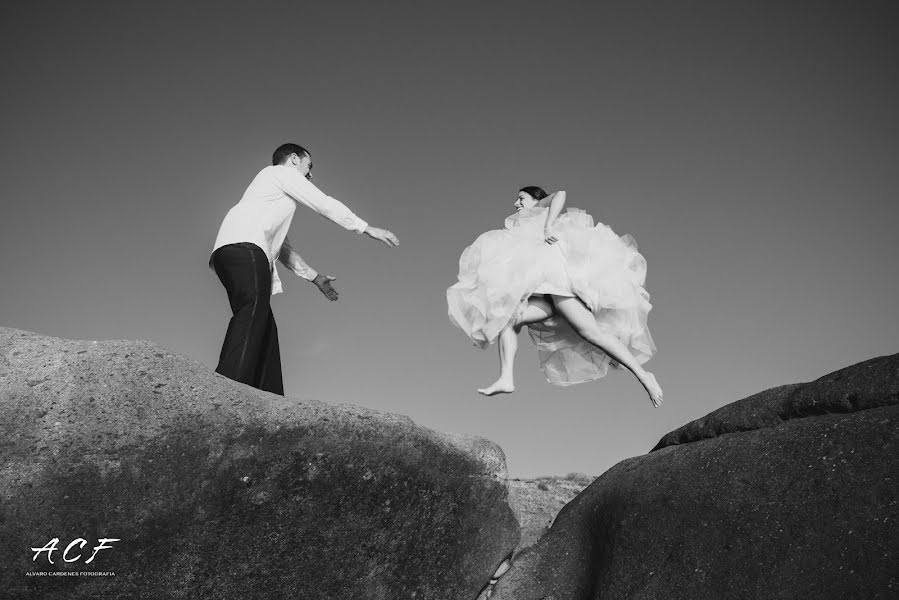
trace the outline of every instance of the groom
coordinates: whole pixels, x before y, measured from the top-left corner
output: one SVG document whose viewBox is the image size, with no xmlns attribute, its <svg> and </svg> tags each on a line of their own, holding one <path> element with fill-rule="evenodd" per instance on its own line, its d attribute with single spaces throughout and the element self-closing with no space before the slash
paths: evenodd
<svg viewBox="0 0 899 600">
<path fill-rule="evenodd" d="M 311 183 L 312 160 L 309 151 L 290 142 L 277 147 L 272 158 L 272 165 L 262 169 L 252 181 L 238 204 L 230 209 L 220 227 L 209 263 L 225 287 L 233 314 L 228 327 L 216 372 L 259 389 L 284 395 L 277 330 L 270 304 L 271 296 L 283 291 L 275 266 L 276 259 L 294 273 L 314 283 L 329 300 L 335 301 L 339 296 L 330 283 L 336 278 L 320 274 L 307 265 L 288 240 L 287 235 L 297 204 L 302 204 L 349 230 L 363 233 L 391 247 L 398 246 L 398 238 L 389 231 L 372 226 L 357 216 L 341 202 L 327 195 Z"/>
</svg>

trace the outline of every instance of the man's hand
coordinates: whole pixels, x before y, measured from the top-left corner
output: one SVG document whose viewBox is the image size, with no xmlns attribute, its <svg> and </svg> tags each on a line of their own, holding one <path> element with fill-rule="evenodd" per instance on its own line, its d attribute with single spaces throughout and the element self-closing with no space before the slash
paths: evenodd
<svg viewBox="0 0 899 600">
<path fill-rule="evenodd" d="M 390 247 L 395 247 L 399 245 L 399 240 L 393 233 L 387 230 L 375 227 L 369 225 L 365 230 L 364 233 L 375 239 L 384 243 Z"/>
<path fill-rule="evenodd" d="M 335 280 L 335 277 L 320 274 L 315 277 L 316 278 L 312 281 L 329 300 L 334 301 L 338 300 L 338 292 L 332 287 L 331 282 Z"/>
</svg>

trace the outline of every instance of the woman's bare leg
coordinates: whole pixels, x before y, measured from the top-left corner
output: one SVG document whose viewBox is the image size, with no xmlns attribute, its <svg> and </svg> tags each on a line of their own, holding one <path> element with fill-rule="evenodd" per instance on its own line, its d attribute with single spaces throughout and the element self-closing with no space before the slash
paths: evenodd
<svg viewBox="0 0 899 600">
<path fill-rule="evenodd" d="M 584 339 L 596 346 L 617 362 L 629 369 L 639 380 L 649 395 L 652 403 L 656 408 L 660 405 L 663 399 L 662 389 L 652 374 L 642 368 L 626 346 L 615 336 L 603 330 L 596 324 L 595 317 L 585 305 L 577 297 L 567 297 L 553 296 L 554 305 L 558 311 Z"/>
<path fill-rule="evenodd" d="M 522 326 L 546 320 L 553 315 L 553 305 L 542 297 L 533 297 L 528 300 L 528 304 L 520 318 L 515 324 L 511 323 L 502 330 L 499 336 L 500 375 L 498 380 L 486 388 L 481 388 L 476 391 L 487 396 L 503 393 L 510 393 L 514 391 L 514 362 L 518 347 L 518 334 Z"/>
</svg>

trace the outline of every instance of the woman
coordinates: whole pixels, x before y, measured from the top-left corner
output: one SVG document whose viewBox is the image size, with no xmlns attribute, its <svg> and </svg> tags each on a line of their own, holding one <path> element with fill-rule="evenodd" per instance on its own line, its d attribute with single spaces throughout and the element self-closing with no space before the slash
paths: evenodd
<svg viewBox="0 0 899 600">
<path fill-rule="evenodd" d="M 640 380 L 655 407 L 661 405 L 663 393 L 654 376 L 640 366 L 657 351 L 645 322 L 651 305 L 644 287 L 646 263 L 630 236 L 619 237 L 603 223 L 594 226 L 592 217 L 577 208 L 561 214 L 567 197 L 563 190 L 548 196 L 544 190 L 535 186 L 522 188 L 515 203 L 518 212 L 507 218 L 504 229 L 484 232 L 460 257 L 459 281 L 446 291 L 450 318 L 482 349 L 499 338 L 500 376 L 493 384 L 477 391 L 486 396 L 514 392 L 513 365 L 518 346 L 517 334 L 525 324 L 538 349 L 542 369 L 549 383 L 565 386 L 601 378 L 611 367 L 625 366 Z"/>
</svg>

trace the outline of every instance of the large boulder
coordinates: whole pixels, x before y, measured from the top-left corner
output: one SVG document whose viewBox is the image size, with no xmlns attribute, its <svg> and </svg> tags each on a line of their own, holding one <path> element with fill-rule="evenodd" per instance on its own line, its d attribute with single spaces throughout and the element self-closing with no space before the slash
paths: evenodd
<svg viewBox="0 0 899 600">
<path fill-rule="evenodd" d="M 897 435 L 899 431 L 899 354 L 857 364 L 807 384 L 776 388 L 735 403 L 665 436 L 652 453 L 623 461 L 602 475 L 560 512 L 549 532 L 530 550 L 521 554 L 495 588 L 492 600 L 600 600 L 788 598 L 895 598 L 899 593 L 897 542 L 899 535 Z"/>
<path fill-rule="evenodd" d="M 0 327 L 0 587 L 4 598 L 78 599 L 83 598 L 199 598 L 474 599 L 519 540 L 518 524 L 507 502 L 506 467 L 501 449 L 486 440 L 438 433 L 419 426 L 406 417 L 356 407 L 274 396 L 225 379 L 202 365 L 147 342 L 62 340 Z M 87 563 L 102 537 L 118 539 L 102 549 Z M 55 539 L 59 540 L 53 553 L 32 551 Z"/>
</svg>

